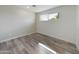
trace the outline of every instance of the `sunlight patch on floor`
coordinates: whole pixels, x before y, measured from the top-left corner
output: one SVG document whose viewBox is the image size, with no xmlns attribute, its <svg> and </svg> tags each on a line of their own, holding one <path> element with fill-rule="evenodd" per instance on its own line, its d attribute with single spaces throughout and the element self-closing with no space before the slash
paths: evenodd
<svg viewBox="0 0 79 59">
<path fill-rule="evenodd" d="M 57 52 L 49 48 L 43 44 L 41 43 L 37 44 L 40 46 L 41 46 L 51 52 L 55 54 L 57 54 Z"/>
</svg>

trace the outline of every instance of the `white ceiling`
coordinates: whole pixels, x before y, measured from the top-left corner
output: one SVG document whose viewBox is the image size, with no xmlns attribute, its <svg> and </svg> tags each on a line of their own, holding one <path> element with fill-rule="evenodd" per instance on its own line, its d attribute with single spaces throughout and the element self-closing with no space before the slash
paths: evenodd
<svg viewBox="0 0 79 59">
<path fill-rule="evenodd" d="M 59 6 L 60 5 L 36 5 L 36 7 L 32 7 L 32 5 L 23 5 L 22 5 L 18 7 L 23 8 L 33 12 L 39 12 L 52 8 Z M 27 8 L 27 6 L 31 7 L 29 8 Z"/>
</svg>

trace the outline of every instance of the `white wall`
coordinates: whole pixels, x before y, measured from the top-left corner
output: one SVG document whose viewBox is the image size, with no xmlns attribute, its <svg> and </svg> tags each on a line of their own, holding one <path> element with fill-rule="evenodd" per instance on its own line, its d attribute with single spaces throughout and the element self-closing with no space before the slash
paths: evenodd
<svg viewBox="0 0 79 59">
<path fill-rule="evenodd" d="M 76 44 L 79 51 L 79 6 L 77 6 L 77 16 L 76 27 Z"/>
<path fill-rule="evenodd" d="M 75 30 L 76 20 L 76 6 L 72 6 L 74 5 L 70 6 L 62 6 L 50 9 L 46 11 L 41 12 L 37 14 L 38 16 L 37 21 L 38 19 L 37 24 L 37 32 L 51 36 L 57 38 L 67 41 L 72 43 L 76 43 L 75 35 L 76 33 L 75 34 L 76 28 Z M 39 15 L 50 13 L 54 13 L 57 12 L 59 13 L 59 20 L 56 22 L 51 21 L 53 20 L 49 21 L 39 21 L 38 17 L 39 19 Z"/>
<path fill-rule="evenodd" d="M 24 9 L 19 8 L 15 6 L 0 6 L 0 41 L 7 40 L 5 39 L 10 39 L 16 37 L 24 35 L 27 35 L 32 33 L 35 32 L 35 14 L 32 12 L 30 12 Z"/>
</svg>

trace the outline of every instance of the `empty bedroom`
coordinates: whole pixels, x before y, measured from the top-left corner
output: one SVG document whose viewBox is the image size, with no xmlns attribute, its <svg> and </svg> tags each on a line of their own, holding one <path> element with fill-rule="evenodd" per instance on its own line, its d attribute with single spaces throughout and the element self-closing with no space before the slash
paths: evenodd
<svg viewBox="0 0 79 59">
<path fill-rule="evenodd" d="M 79 6 L 77 5 L 0 5 L 0 54 L 79 54 L 79 30 L 78 32 L 79 28 Z"/>
</svg>

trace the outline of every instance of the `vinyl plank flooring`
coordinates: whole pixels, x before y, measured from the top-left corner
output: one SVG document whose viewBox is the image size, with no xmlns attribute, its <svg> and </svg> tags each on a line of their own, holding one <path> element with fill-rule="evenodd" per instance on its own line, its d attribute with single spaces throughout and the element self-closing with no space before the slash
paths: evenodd
<svg viewBox="0 0 79 59">
<path fill-rule="evenodd" d="M 33 33 L 33 34 L 21 37 L 14 39 L 4 42 L 0 43 L 0 54 L 56 54 L 54 53 L 61 54 L 78 54 L 79 52 L 77 50 L 75 45 L 71 43 L 63 41 L 63 40 L 58 39 L 51 37 L 38 33 Z M 49 49 L 47 49 L 48 46 Z M 52 52 L 53 51 L 55 52 Z"/>
</svg>

